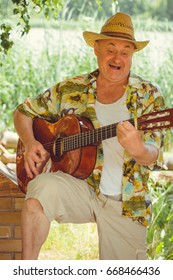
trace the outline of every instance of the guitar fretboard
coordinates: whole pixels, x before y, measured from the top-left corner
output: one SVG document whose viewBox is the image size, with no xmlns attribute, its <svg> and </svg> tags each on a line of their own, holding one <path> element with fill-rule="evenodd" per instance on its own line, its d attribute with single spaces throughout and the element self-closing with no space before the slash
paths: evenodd
<svg viewBox="0 0 173 280">
<path fill-rule="evenodd" d="M 65 152 L 66 152 L 80 148 L 86 146 L 92 145 L 96 145 L 100 142 L 102 141 L 116 136 L 116 128 L 118 123 L 114 123 L 116 124 L 112 124 L 95 129 L 90 130 L 69 136 L 59 137 L 55 140 L 56 155 L 61 155 Z M 140 129 L 144 131 L 150 130 L 157 130 L 165 128 L 168 128 L 173 126 L 173 109 L 171 108 L 143 115 L 139 118 L 138 119 L 137 123 L 138 129 Z M 127 120 L 133 125 L 134 125 L 134 119 L 129 119 L 131 120 Z"/>
<path fill-rule="evenodd" d="M 116 136 L 116 130 L 117 124 L 113 124 L 105 126 L 99 128 L 83 132 L 82 133 L 69 136 L 60 138 L 59 137 L 56 141 L 56 152 L 61 155 L 60 150 L 62 146 L 63 148 L 63 152 L 66 152 L 77 149 L 81 147 L 92 145 L 96 144 L 102 141 Z M 132 120 L 129 121 L 133 124 L 134 124 L 134 121 Z"/>
<path fill-rule="evenodd" d="M 64 143 L 64 151 L 68 152 L 67 151 L 76 149 L 81 147 L 95 144 L 109 138 L 116 136 L 116 124 L 112 124 L 112 125 L 101 127 L 97 129 L 84 132 L 83 132 L 80 134 L 78 134 L 66 137 L 63 139 Z"/>
</svg>

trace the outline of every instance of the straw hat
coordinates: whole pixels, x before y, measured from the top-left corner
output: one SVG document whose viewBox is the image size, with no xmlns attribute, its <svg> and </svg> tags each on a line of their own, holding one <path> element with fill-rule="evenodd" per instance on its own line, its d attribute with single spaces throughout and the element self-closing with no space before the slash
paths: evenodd
<svg viewBox="0 0 173 280">
<path fill-rule="evenodd" d="M 86 42 L 89 46 L 93 47 L 96 40 L 111 39 L 116 39 L 130 42 L 134 43 L 135 47 L 135 52 L 136 52 L 144 48 L 149 42 L 150 41 L 136 41 L 134 35 L 134 31 L 133 24 L 131 18 L 128 14 L 117 12 L 117 13 L 107 20 L 103 26 L 100 32 L 101 33 L 96 33 L 87 31 L 83 32 L 83 36 Z"/>
</svg>

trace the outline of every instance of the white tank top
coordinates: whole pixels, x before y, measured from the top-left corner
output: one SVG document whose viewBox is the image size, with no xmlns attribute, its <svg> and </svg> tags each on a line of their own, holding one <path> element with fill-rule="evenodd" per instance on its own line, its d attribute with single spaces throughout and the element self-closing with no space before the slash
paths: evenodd
<svg viewBox="0 0 173 280">
<path fill-rule="evenodd" d="M 123 163 L 124 148 L 118 143 L 117 137 L 113 137 L 102 141 L 104 154 L 104 158 L 102 174 L 100 184 L 100 190 L 102 194 L 109 195 L 116 195 L 121 194 L 121 187 Z M 96 100 L 95 106 L 97 117 L 99 121 L 101 126 L 109 125 L 110 124 L 117 123 L 124 120 L 128 120 L 130 116 L 127 108 L 125 103 L 126 99 L 126 94 L 124 94 L 119 100 L 114 103 L 110 104 L 103 104 L 97 101 Z"/>
</svg>

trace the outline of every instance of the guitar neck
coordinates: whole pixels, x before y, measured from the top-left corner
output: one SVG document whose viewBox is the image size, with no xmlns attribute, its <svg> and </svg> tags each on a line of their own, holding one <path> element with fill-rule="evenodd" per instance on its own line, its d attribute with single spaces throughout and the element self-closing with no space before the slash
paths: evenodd
<svg viewBox="0 0 173 280">
<path fill-rule="evenodd" d="M 63 138 L 64 144 L 63 142 L 64 152 L 65 152 L 76 149 L 82 147 L 91 145 L 95 145 L 100 142 L 102 141 L 116 136 L 116 131 L 117 123 L 113 124 L 112 124 L 95 129 L 83 132 L 79 134 L 73 135 L 66 137 Z"/>
<path fill-rule="evenodd" d="M 57 138 L 54 144 L 56 145 L 55 149 L 57 153 L 62 154 L 62 152 L 68 152 L 68 151 L 77 149 L 81 147 L 92 145 L 96 145 L 102 141 L 116 136 L 116 128 L 118 123 L 114 123 L 116 124 L 112 124 L 95 129 L 92 129 L 81 133 L 68 136 L 62 137 Z M 168 128 L 173 127 L 173 108 L 169 108 L 167 109 L 146 114 L 145 114 L 139 117 L 137 121 L 138 127 L 139 130 L 148 131 L 160 130 Z M 134 119 L 129 119 L 131 120 L 127 120 L 133 125 L 134 125 Z"/>
</svg>

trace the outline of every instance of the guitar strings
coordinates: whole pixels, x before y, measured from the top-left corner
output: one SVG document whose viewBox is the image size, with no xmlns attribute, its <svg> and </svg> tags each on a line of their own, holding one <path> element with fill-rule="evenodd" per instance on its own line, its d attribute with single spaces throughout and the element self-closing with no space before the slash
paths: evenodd
<svg viewBox="0 0 173 280">
<path fill-rule="evenodd" d="M 55 144 L 56 149 L 60 149 L 61 144 L 62 142 L 60 141 L 63 141 L 64 152 L 85 146 L 89 145 L 90 144 L 94 144 L 103 140 L 106 139 L 116 136 L 116 128 L 117 124 L 110 124 L 112 125 L 105 126 L 95 129 L 90 130 L 80 133 L 72 135 L 69 135 L 62 137 L 57 138 L 53 141 L 48 142 L 42 145 L 47 149 L 47 150 L 53 146 Z M 142 120 L 141 118 L 140 123 L 141 126 L 147 123 L 146 119 Z M 134 125 L 134 121 L 135 120 L 132 119 L 128 120 L 132 125 Z M 161 126 L 163 127 L 161 128 L 165 127 L 167 126 Z"/>
<path fill-rule="evenodd" d="M 116 136 L 116 128 L 117 124 L 110 124 L 112 125 L 105 126 L 95 129 L 93 129 L 76 134 L 72 135 L 68 135 L 63 137 L 59 137 L 52 141 L 43 144 L 44 147 L 49 151 L 55 144 L 56 150 L 56 151 L 60 151 L 61 147 L 61 143 L 63 147 L 63 152 L 65 152 L 79 148 L 85 146 L 93 144 L 96 144 L 97 142 L 101 142 L 102 140 L 110 138 Z M 142 129 L 148 128 L 144 126 L 150 121 L 151 124 L 151 121 L 151 120 L 148 121 L 145 119 L 140 119 L 141 130 Z M 132 119 L 128 120 L 132 125 L 134 125 L 134 121 L 135 120 Z M 160 127 L 165 128 L 169 126 L 165 124 Z M 158 129 L 160 128 L 156 126 L 154 129 Z M 155 118 L 152 122 L 156 121 Z M 158 122 L 159 118 L 157 118 L 157 122 Z M 153 127 L 150 127 L 150 129 L 153 129 Z"/>
<path fill-rule="evenodd" d="M 54 140 L 43 144 L 44 148 L 49 151 L 52 148 L 54 144 L 56 148 L 56 150 L 60 150 L 61 145 L 61 141 L 63 141 L 63 145 L 64 149 L 65 152 L 71 150 L 85 146 L 89 145 L 94 144 L 103 140 L 106 139 L 116 136 L 116 128 L 117 124 L 110 124 L 112 125 L 105 126 L 95 129 L 94 129 L 79 133 L 80 134 L 68 135 L 63 137 L 59 137 Z M 134 124 L 134 122 L 133 120 L 129 120 L 130 123 Z"/>
<path fill-rule="evenodd" d="M 62 144 L 63 148 L 63 151 L 67 151 L 91 144 L 94 144 L 103 140 L 106 139 L 116 136 L 116 125 L 118 124 L 112 124 L 107 126 L 106 126 L 95 129 L 90 130 L 77 134 L 73 135 L 69 135 L 62 137 L 57 137 L 56 139 L 49 142 L 43 144 L 44 147 L 49 151 L 55 144 L 56 150 L 60 150 Z M 171 126 L 170 119 L 169 119 L 171 116 L 172 108 L 168 108 L 170 109 L 163 110 L 161 111 L 162 115 L 159 115 L 160 112 L 155 112 L 141 116 L 138 120 L 138 123 L 140 123 L 140 129 L 144 130 L 164 128 L 168 128 Z M 150 124 L 155 122 L 158 124 L 159 120 L 160 120 L 162 124 L 160 126 L 156 125 L 153 127 L 145 126 L 149 123 Z M 128 120 L 132 125 L 134 125 L 134 121 L 135 120 L 132 119 Z M 167 124 L 162 122 L 167 122 L 165 121 L 170 122 Z M 168 115 L 163 116 L 163 113 Z M 147 117 L 151 116 L 152 115 L 151 119 Z M 112 130 L 114 127 L 114 131 Z"/>
</svg>

